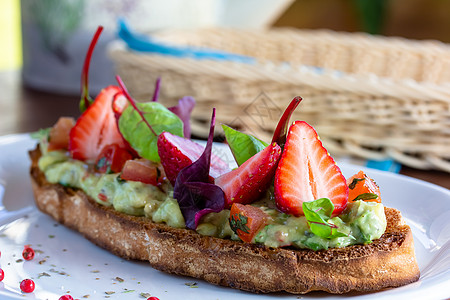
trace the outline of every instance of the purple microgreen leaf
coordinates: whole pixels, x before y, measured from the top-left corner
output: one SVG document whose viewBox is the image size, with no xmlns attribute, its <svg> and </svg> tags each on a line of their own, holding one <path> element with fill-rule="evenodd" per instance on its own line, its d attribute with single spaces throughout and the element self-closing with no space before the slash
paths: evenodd
<svg viewBox="0 0 450 300">
<path fill-rule="evenodd" d="M 157 102 L 159 97 L 160 85 L 161 79 L 162 78 L 158 77 L 155 84 L 155 88 L 152 100 L 152 102 Z"/>
<path fill-rule="evenodd" d="M 88 81 L 89 69 L 90 63 L 94 49 L 104 27 L 99 26 L 91 41 L 90 45 L 86 54 L 81 76 L 81 98 L 79 106 L 80 111 L 83 112 L 95 101 L 89 96 L 89 79 Z"/>
<path fill-rule="evenodd" d="M 154 136 L 158 136 L 158 135 L 154 130 L 145 117 L 143 112 L 138 108 L 136 102 L 130 95 L 127 90 L 125 85 L 121 79 L 117 74 L 116 78 L 121 88 L 123 93 L 132 106 L 136 111 L 138 113 L 142 120 L 148 127 Z"/>
<path fill-rule="evenodd" d="M 215 109 L 213 109 L 210 130 L 206 147 L 200 158 L 180 171 L 177 177 L 174 188 L 174 197 L 178 202 L 186 223 L 187 228 L 196 229 L 202 216 L 210 212 L 219 212 L 225 207 L 225 199 L 223 191 L 220 187 L 209 182 L 209 174 L 215 122 Z"/>
<path fill-rule="evenodd" d="M 289 121 L 291 117 L 291 116 L 296 108 L 302 100 L 302 98 L 298 96 L 291 101 L 289 105 L 284 112 L 278 123 L 273 135 L 273 138 L 271 143 L 276 143 L 281 147 L 283 148 L 286 141 L 287 135 L 287 131 L 289 127 Z"/>
<path fill-rule="evenodd" d="M 195 105 L 195 99 L 189 96 L 187 96 L 182 98 L 178 101 L 178 105 L 168 108 L 168 109 L 174 113 L 183 121 L 184 129 L 184 137 L 189 139 L 191 135 L 190 119 L 192 111 Z"/>
</svg>

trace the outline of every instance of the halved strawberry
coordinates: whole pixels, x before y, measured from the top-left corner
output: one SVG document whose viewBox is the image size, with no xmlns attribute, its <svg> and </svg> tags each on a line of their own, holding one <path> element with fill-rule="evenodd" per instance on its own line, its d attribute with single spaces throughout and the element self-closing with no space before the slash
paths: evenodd
<svg viewBox="0 0 450 300">
<path fill-rule="evenodd" d="M 190 165 L 200 157 L 204 150 L 204 147 L 189 139 L 183 138 L 168 132 L 162 132 L 159 136 L 157 141 L 158 151 L 165 173 L 170 182 L 174 185 L 179 171 Z M 212 153 L 211 159 L 211 164 L 209 172 L 212 182 L 214 177 L 215 178 L 230 171 L 229 165 Z"/>
<path fill-rule="evenodd" d="M 109 86 L 102 90 L 95 100 L 79 118 L 70 132 L 69 143 L 69 149 L 71 156 L 75 159 L 86 161 L 95 161 L 105 146 L 111 144 L 116 144 L 120 147 L 126 148 L 126 145 L 118 129 L 112 106 L 113 99 L 117 93 L 121 93 L 121 90 L 115 86 Z"/>
<path fill-rule="evenodd" d="M 274 188 L 276 205 L 283 212 L 297 216 L 303 215 L 302 203 L 312 201 L 321 198 L 329 198 L 333 203 L 335 207 L 333 214 L 338 214 L 346 208 L 348 196 L 348 189 L 346 181 L 339 168 L 323 146 L 314 128 L 307 123 L 302 121 L 296 121 L 291 126 L 288 134 L 287 139 L 275 176 Z"/>
<path fill-rule="evenodd" d="M 279 159 L 281 155 L 281 148 L 277 143 L 273 143 L 250 158 L 239 167 L 215 179 L 215 184 L 221 187 L 225 194 L 226 201 L 225 206 L 229 207 L 234 203 L 248 204 L 258 199 L 266 190 L 273 178 L 277 165 Z"/>
</svg>

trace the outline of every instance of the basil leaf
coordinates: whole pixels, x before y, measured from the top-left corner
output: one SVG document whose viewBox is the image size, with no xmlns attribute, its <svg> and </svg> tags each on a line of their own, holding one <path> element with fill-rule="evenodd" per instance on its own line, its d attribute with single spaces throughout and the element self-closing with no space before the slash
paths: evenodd
<svg viewBox="0 0 450 300">
<path fill-rule="evenodd" d="M 364 201 L 369 200 L 373 200 L 378 198 L 378 195 L 374 193 L 364 193 L 359 195 L 354 199 L 352 201 L 362 200 Z"/>
<path fill-rule="evenodd" d="M 137 103 L 136 106 L 141 111 L 147 122 L 144 122 L 138 111 L 130 105 L 125 110 L 119 118 L 119 129 L 121 133 L 135 151 L 142 157 L 150 160 L 154 162 L 160 162 L 160 158 L 158 154 L 157 143 L 158 135 L 164 131 L 167 131 L 171 133 L 183 137 L 183 123 L 180 118 L 166 108 L 161 104 L 157 102 L 148 102 L 146 103 Z"/>
<path fill-rule="evenodd" d="M 236 161 L 239 166 L 241 165 L 251 157 L 266 148 L 268 144 L 251 135 L 246 134 L 233 129 L 230 126 L 222 125 L 225 135 L 227 142 Z"/>
<path fill-rule="evenodd" d="M 304 214 L 309 225 L 312 233 L 320 237 L 329 239 L 332 238 L 347 236 L 347 234 L 337 231 L 338 227 L 332 223 L 327 222 L 331 217 L 334 207 L 333 203 L 327 198 L 321 198 L 314 201 L 308 202 L 303 202 L 302 206 Z"/>
<path fill-rule="evenodd" d="M 358 182 L 363 181 L 366 179 L 364 178 L 354 178 L 348 187 L 349 187 L 349 189 L 353 190 L 356 186 Z"/>
</svg>

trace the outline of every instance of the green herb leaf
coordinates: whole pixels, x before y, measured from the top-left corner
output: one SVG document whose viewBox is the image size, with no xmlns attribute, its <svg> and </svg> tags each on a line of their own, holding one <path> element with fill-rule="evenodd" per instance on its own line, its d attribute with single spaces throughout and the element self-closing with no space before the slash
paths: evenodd
<svg viewBox="0 0 450 300">
<path fill-rule="evenodd" d="M 119 118 L 119 129 L 123 136 L 130 144 L 135 151 L 142 157 L 150 160 L 154 162 L 160 162 L 160 158 L 158 154 L 157 145 L 158 136 L 161 132 L 166 131 L 179 136 L 183 137 L 183 123 L 180 118 L 166 108 L 161 104 L 157 102 L 148 102 L 146 103 L 137 103 L 136 105 L 144 116 L 147 122 L 144 122 L 139 112 L 132 106 L 128 106 Z"/>
<path fill-rule="evenodd" d="M 248 221 L 248 219 L 247 217 L 242 215 L 243 214 L 235 214 L 231 216 L 230 221 L 230 226 L 234 233 L 235 232 L 237 235 L 237 230 L 240 230 L 245 233 L 249 233 L 250 228 L 246 225 Z"/>
<path fill-rule="evenodd" d="M 364 193 L 359 195 L 354 199 L 352 201 L 362 200 L 364 201 L 369 200 L 373 200 L 378 198 L 378 195 L 373 193 Z"/>
<path fill-rule="evenodd" d="M 30 137 L 33 139 L 43 141 L 48 141 L 50 132 L 51 131 L 51 127 L 43 129 L 39 129 L 38 131 L 30 133 Z"/>
<path fill-rule="evenodd" d="M 332 213 L 334 209 L 334 206 L 330 199 L 326 198 L 321 198 L 314 201 L 308 202 L 303 202 L 302 207 L 307 221 L 310 227 L 311 232 L 320 237 L 327 238 L 333 238 L 337 237 L 348 236 L 346 234 L 338 231 L 338 227 L 334 224 L 327 221 L 331 218 Z"/>
<path fill-rule="evenodd" d="M 350 183 L 348 187 L 349 187 L 349 189 L 353 190 L 356 186 L 358 182 L 363 181 L 366 179 L 364 178 L 354 178 L 352 182 Z"/>
<path fill-rule="evenodd" d="M 228 144 L 238 165 L 240 166 L 252 156 L 266 148 L 268 144 L 251 135 L 246 134 L 233 129 L 225 125 L 222 125 L 225 135 Z"/>
</svg>

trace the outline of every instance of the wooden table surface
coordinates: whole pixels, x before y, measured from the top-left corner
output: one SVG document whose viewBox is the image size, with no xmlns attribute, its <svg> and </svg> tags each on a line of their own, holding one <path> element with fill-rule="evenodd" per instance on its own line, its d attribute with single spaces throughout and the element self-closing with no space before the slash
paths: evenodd
<svg viewBox="0 0 450 300">
<path fill-rule="evenodd" d="M 0 72 L 0 136 L 18 133 L 32 132 L 42 128 L 50 127 L 55 123 L 59 116 L 68 116 L 79 117 L 78 105 L 79 101 L 79 96 L 58 95 L 31 89 L 24 87 L 22 83 L 19 71 L 10 71 L 6 72 Z M 402 167 L 401 174 L 416 178 L 439 185 L 450 190 L 450 173 L 433 170 L 422 170 L 406 167 Z"/>
</svg>

